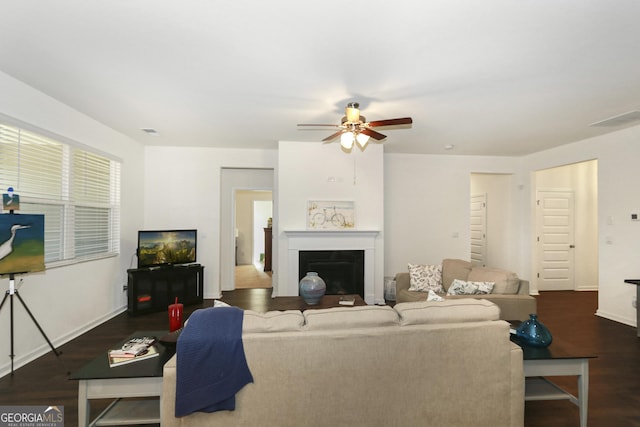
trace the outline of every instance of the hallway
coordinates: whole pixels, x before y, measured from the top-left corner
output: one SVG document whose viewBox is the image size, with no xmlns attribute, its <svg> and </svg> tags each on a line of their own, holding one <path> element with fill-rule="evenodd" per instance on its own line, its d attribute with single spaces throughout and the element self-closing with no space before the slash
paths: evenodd
<svg viewBox="0 0 640 427">
<path fill-rule="evenodd" d="M 258 266 L 251 264 L 239 265 L 235 267 L 235 289 L 272 288 L 272 272 L 262 272 L 262 265 Z"/>
</svg>

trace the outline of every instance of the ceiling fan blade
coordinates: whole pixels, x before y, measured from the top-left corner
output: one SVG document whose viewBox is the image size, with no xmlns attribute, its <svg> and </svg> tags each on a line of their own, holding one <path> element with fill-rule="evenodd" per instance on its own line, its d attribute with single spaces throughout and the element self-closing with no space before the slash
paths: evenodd
<svg viewBox="0 0 640 427">
<path fill-rule="evenodd" d="M 404 117 L 406 118 L 401 118 L 382 120 L 372 121 L 368 123 L 368 126 L 373 127 L 389 126 L 396 125 L 411 124 L 412 122 L 412 118 L 410 117 Z"/>
<path fill-rule="evenodd" d="M 371 129 L 365 128 L 360 131 L 360 133 L 361 133 L 377 140 L 381 140 L 387 137 L 384 135 Z"/>
<path fill-rule="evenodd" d="M 297 126 L 301 126 L 318 127 L 328 126 L 331 127 L 338 127 L 341 125 L 331 124 L 297 124 Z"/>
<path fill-rule="evenodd" d="M 340 135 L 345 131 L 341 130 L 327 137 L 322 140 L 323 142 L 330 141 L 340 136 Z"/>
</svg>

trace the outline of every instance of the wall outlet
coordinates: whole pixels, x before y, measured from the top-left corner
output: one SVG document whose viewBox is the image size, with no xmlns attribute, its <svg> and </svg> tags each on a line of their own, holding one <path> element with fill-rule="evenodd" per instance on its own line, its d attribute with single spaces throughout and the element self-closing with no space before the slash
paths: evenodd
<svg viewBox="0 0 640 427">
<path fill-rule="evenodd" d="M 123 292 L 127 292 L 128 288 L 128 285 L 127 284 L 123 284 L 122 286 L 122 290 Z"/>
</svg>

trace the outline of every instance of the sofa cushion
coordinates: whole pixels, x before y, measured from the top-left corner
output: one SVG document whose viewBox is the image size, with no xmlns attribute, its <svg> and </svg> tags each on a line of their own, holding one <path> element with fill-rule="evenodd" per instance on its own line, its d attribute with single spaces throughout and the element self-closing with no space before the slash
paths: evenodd
<svg viewBox="0 0 640 427">
<path fill-rule="evenodd" d="M 262 313 L 250 310 L 244 310 L 243 333 L 272 332 L 298 331 L 302 330 L 305 319 L 300 310 L 272 311 Z"/>
<path fill-rule="evenodd" d="M 448 292 L 449 287 L 452 283 L 454 279 L 465 280 L 463 281 L 469 280 L 468 277 L 473 267 L 473 264 L 467 261 L 458 259 L 444 259 L 442 262 L 442 268 L 443 288 Z"/>
<path fill-rule="evenodd" d="M 454 279 L 452 283 L 447 292 L 447 295 L 477 295 L 490 294 L 494 287 L 494 282 L 481 282 L 465 281 L 457 279 Z"/>
<path fill-rule="evenodd" d="M 441 302 L 429 301 L 397 303 L 394 308 L 400 317 L 400 325 L 435 324 L 499 320 L 500 315 L 500 310 L 498 306 L 489 301 L 481 299 L 470 299 L 464 299 L 446 300 Z"/>
<path fill-rule="evenodd" d="M 505 270 L 496 268 L 480 267 L 474 267 L 469 274 L 467 280 L 472 281 L 477 281 L 494 282 L 495 284 L 493 290 L 493 294 L 504 294 L 508 295 L 517 293 L 519 286 L 519 278 L 515 273 Z"/>
<path fill-rule="evenodd" d="M 313 309 L 304 311 L 305 327 L 308 330 L 316 330 L 339 329 L 366 327 L 391 326 L 400 324 L 397 312 L 392 308 L 388 306 L 372 306 L 339 307 L 326 309 Z"/>
<path fill-rule="evenodd" d="M 416 291 L 427 292 L 431 290 L 435 292 L 443 292 L 442 281 L 442 265 L 418 265 L 409 263 L 408 265 L 410 278 L 410 291 Z"/>
</svg>

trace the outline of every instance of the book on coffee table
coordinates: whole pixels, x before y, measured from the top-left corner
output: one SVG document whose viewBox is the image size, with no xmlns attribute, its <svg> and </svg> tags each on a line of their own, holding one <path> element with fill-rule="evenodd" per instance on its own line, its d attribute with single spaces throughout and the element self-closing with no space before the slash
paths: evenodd
<svg viewBox="0 0 640 427">
<path fill-rule="evenodd" d="M 340 305 L 353 306 L 355 303 L 355 297 L 353 296 L 341 296 L 339 302 Z"/>
<path fill-rule="evenodd" d="M 110 367 L 118 366 L 154 357 L 158 355 L 157 349 L 153 346 L 156 341 L 156 337 L 147 336 L 142 337 L 134 337 L 128 340 L 119 348 L 109 350 L 108 353 L 109 363 Z"/>
<path fill-rule="evenodd" d="M 109 360 L 109 367 L 115 367 L 124 365 L 156 357 L 160 354 L 154 345 L 148 347 L 144 353 L 133 356 L 128 355 L 124 356 L 113 355 L 109 352 L 108 356 Z"/>
</svg>

